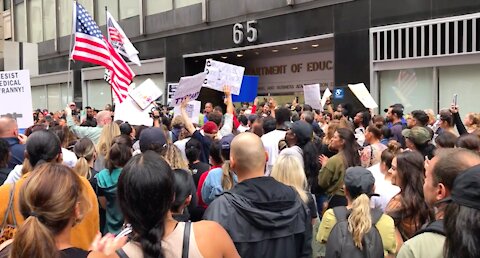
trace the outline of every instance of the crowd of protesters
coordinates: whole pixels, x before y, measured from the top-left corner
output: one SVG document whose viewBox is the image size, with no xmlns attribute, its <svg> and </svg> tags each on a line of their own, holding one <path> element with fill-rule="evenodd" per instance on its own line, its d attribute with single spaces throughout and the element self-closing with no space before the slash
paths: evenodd
<svg viewBox="0 0 480 258">
<path fill-rule="evenodd" d="M 393 104 L 378 114 L 366 109 L 354 110 L 348 102 L 335 106 L 328 100 L 323 111 L 294 101 L 281 106 L 272 98 L 234 106 L 229 87 L 224 87 L 225 105 L 221 107 L 206 103 L 198 121 L 191 121 L 186 110 L 188 98 L 181 103 L 180 114 L 173 114 L 169 109 L 159 108 L 152 111 L 153 125 L 131 125 L 126 121 L 114 121 L 114 107 L 108 105 L 101 111 L 86 107 L 82 113 L 73 102 L 62 111 L 54 113 L 38 110 L 34 114 L 35 124 L 20 134 L 15 120 L 7 116 L 0 119 L 0 258 L 55 257 L 288 257 L 438 257 L 459 258 L 480 257 L 480 129 L 480 114 L 469 113 L 462 122 L 458 105 L 440 111 L 438 117 L 430 110 L 416 110 L 406 113 L 402 104 Z"/>
</svg>

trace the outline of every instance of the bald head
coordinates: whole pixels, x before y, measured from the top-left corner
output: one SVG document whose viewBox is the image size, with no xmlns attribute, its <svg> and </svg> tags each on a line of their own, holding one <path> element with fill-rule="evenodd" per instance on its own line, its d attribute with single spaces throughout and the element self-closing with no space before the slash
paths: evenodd
<svg viewBox="0 0 480 258">
<path fill-rule="evenodd" d="M 10 117 L 4 117 L 0 118 L 0 138 L 6 138 L 13 137 L 17 137 L 18 133 L 18 126 L 16 120 Z"/>
<path fill-rule="evenodd" d="M 97 115 L 96 118 L 98 126 L 104 126 L 105 124 L 109 124 L 111 121 L 112 123 L 111 112 L 107 110 L 102 110 L 104 111 L 100 111 Z"/>
<path fill-rule="evenodd" d="M 263 144 L 261 140 L 257 135 L 252 133 L 246 132 L 238 135 L 234 138 L 231 144 L 230 161 L 232 168 L 237 174 L 240 181 L 250 178 L 256 177 L 264 175 L 264 171 L 266 160 L 266 153 Z"/>
</svg>

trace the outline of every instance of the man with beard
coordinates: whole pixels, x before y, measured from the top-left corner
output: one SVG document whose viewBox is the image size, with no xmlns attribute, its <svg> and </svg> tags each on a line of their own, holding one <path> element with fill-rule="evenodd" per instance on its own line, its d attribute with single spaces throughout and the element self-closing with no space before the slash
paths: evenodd
<svg viewBox="0 0 480 258">
<path fill-rule="evenodd" d="M 81 126 L 92 127 L 96 127 L 97 125 L 96 119 L 94 118 L 94 114 L 93 109 L 89 106 L 88 106 L 84 109 L 86 109 L 86 119 L 81 125 Z"/>
</svg>

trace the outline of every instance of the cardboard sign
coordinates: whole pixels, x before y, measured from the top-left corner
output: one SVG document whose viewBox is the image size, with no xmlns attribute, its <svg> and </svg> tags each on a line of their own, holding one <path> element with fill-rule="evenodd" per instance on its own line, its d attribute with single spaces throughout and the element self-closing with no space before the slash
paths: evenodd
<svg viewBox="0 0 480 258">
<path fill-rule="evenodd" d="M 237 95 L 232 94 L 232 102 L 253 102 L 257 95 L 258 88 L 259 78 L 258 76 L 243 76 L 242 84 L 241 86 L 240 93 L 241 94 Z"/>
<path fill-rule="evenodd" d="M 117 104 L 115 108 L 115 113 L 114 120 L 121 120 L 127 122 L 132 125 L 138 125 L 153 126 L 153 120 L 149 114 L 154 104 L 151 104 L 146 108 L 142 110 L 134 99 L 129 95 L 121 104 Z"/>
<path fill-rule="evenodd" d="M 231 87 L 232 94 L 239 95 L 245 69 L 244 67 L 229 64 L 213 60 L 214 59 L 207 59 L 205 69 L 206 77 L 202 86 L 223 92 L 223 87 L 227 85 Z"/>
<path fill-rule="evenodd" d="M 32 110 L 33 112 L 30 79 L 30 74 L 28 70 L 19 70 L 17 71 L 12 71 L 0 72 L 0 116 L 9 116 L 17 120 L 18 128 L 27 128 L 33 125 L 33 119 Z"/>
<path fill-rule="evenodd" d="M 206 73 L 203 72 L 193 76 L 182 77 L 171 100 L 170 106 L 179 106 L 185 98 L 190 97 L 190 100 L 194 100 L 198 98 L 203 83 L 206 77 Z"/>
<path fill-rule="evenodd" d="M 350 89 L 364 106 L 367 108 L 378 108 L 378 104 L 375 101 L 366 87 L 364 83 L 360 83 L 358 84 L 349 84 L 348 86 Z"/>
<path fill-rule="evenodd" d="M 201 106 L 201 102 L 199 101 L 194 101 L 196 100 L 188 102 L 186 109 L 188 116 L 193 124 L 198 124 L 199 122 L 199 117 Z M 174 116 L 178 116 L 181 115 L 181 111 L 180 106 L 176 106 L 174 109 Z"/>
<path fill-rule="evenodd" d="M 148 107 L 151 103 L 160 97 L 163 93 L 156 85 L 151 79 L 148 79 L 130 91 L 129 94 L 142 109 L 144 109 Z"/>
<path fill-rule="evenodd" d="M 314 84 L 310 85 L 303 85 L 305 104 L 309 104 L 312 108 L 317 109 L 322 109 L 321 102 L 320 89 L 320 85 L 318 84 Z"/>
<path fill-rule="evenodd" d="M 321 104 L 322 110 L 325 105 L 327 100 L 331 95 L 332 97 L 332 93 L 328 87 L 324 92 L 324 93 L 321 100 Z"/>
</svg>

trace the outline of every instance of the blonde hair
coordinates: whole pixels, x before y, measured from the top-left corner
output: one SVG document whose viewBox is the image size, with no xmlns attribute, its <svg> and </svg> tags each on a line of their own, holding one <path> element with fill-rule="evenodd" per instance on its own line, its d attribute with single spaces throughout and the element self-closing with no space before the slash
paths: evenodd
<svg viewBox="0 0 480 258">
<path fill-rule="evenodd" d="M 44 258 L 55 258 L 60 257 L 55 241 L 55 236 L 62 232 L 66 227 L 72 227 L 72 219 L 74 219 L 76 206 L 79 205 L 81 217 L 90 209 L 90 205 L 85 196 L 85 192 L 80 177 L 68 167 L 57 163 L 46 163 L 37 167 L 24 183 L 19 194 L 19 206 L 21 214 L 27 218 L 19 228 L 15 236 L 9 258 L 25 258 L 29 257 Z M 76 217 L 74 224 L 80 220 Z"/>
<path fill-rule="evenodd" d="M 75 145 L 73 149 L 73 150 L 76 155 L 78 159 L 74 168 L 73 169 L 77 174 L 86 178 L 89 179 L 91 178 L 91 169 L 89 163 L 94 158 L 95 148 L 93 142 L 89 139 L 85 137 L 85 138 L 80 139 Z"/>
<path fill-rule="evenodd" d="M 370 209 L 370 199 L 366 194 L 362 194 L 353 201 L 352 206 L 352 211 L 348 219 L 348 230 L 352 235 L 355 246 L 361 250 L 363 249 L 362 240 L 365 234 L 371 229 L 372 225 L 372 221 Z"/>
<path fill-rule="evenodd" d="M 188 163 L 182 156 L 181 152 L 179 148 L 173 144 L 169 143 L 166 148 L 166 149 L 164 157 L 171 167 L 172 170 L 177 169 L 183 169 L 189 171 Z"/>
<path fill-rule="evenodd" d="M 340 125 L 340 121 L 338 120 L 331 120 L 328 125 L 326 134 L 324 138 L 323 139 L 323 143 L 328 145 L 333 137 L 335 132 Z"/>
<path fill-rule="evenodd" d="M 234 179 L 234 175 L 232 171 L 230 169 L 230 165 L 229 161 L 225 161 L 223 165 L 222 166 L 222 179 L 221 181 L 223 190 L 225 191 L 229 190 L 233 188 L 235 184 Z"/>
<path fill-rule="evenodd" d="M 271 176 L 280 182 L 286 185 L 293 187 L 298 193 L 301 199 L 306 203 L 308 202 L 308 197 L 306 192 L 307 188 L 307 181 L 304 170 L 299 160 L 295 157 L 291 155 L 280 155 L 277 159 L 272 169 Z"/>
<path fill-rule="evenodd" d="M 98 153 L 103 156 L 107 157 L 114 139 L 117 136 L 121 134 L 121 132 L 119 126 L 115 122 L 111 122 L 111 123 L 104 125 L 98 142 L 96 148 Z"/>
</svg>

